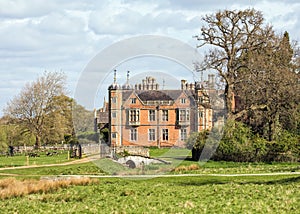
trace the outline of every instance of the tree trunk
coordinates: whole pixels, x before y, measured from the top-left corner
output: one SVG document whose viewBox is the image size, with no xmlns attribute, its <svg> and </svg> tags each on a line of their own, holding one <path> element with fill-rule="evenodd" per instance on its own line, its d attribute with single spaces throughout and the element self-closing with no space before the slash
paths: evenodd
<svg viewBox="0 0 300 214">
<path fill-rule="evenodd" d="M 197 161 L 199 161 L 201 153 L 201 150 L 199 149 L 192 148 L 192 160 Z"/>
<path fill-rule="evenodd" d="M 40 138 L 37 134 L 36 136 L 36 140 L 34 148 L 37 149 L 40 147 Z"/>
<path fill-rule="evenodd" d="M 227 83 L 225 89 L 225 102 L 227 113 L 227 119 L 229 120 L 234 119 L 235 103 L 234 94 L 233 85 L 229 83 Z"/>
<path fill-rule="evenodd" d="M 271 142 L 273 139 L 273 130 L 272 129 L 273 123 L 271 119 L 268 124 L 268 140 Z"/>
</svg>

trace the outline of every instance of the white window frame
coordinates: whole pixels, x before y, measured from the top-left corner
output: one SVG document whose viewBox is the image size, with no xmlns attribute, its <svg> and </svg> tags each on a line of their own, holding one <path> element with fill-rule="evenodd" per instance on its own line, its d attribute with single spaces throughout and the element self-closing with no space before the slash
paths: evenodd
<svg viewBox="0 0 300 214">
<path fill-rule="evenodd" d="M 130 141 L 137 141 L 138 137 L 138 133 L 136 128 L 132 128 L 131 130 L 130 128 Z"/>
<path fill-rule="evenodd" d="M 198 98 L 198 102 L 201 103 L 205 102 L 204 101 L 204 97 L 203 96 L 199 96 Z"/>
<path fill-rule="evenodd" d="M 131 98 L 131 104 L 136 104 L 136 98 Z"/>
<path fill-rule="evenodd" d="M 156 120 L 156 114 L 155 110 L 151 109 L 148 111 L 148 118 L 149 122 L 157 121 Z"/>
<path fill-rule="evenodd" d="M 129 113 L 128 118 L 129 122 L 139 122 L 140 120 L 140 110 L 138 109 L 129 109 Z"/>
<path fill-rule="evenodd" d="M 155 129 L 148 129 L 148 141 L 155 141 L 156 140 Z"/>
<path fill-rule="evenodd" d="M 189 121 L 190 119 L 190 110 L 188 109 L 179 109 L 179 121 Z"/>
<path fill-rule="evenodd" d="M 162 140 L 165 141 L 169 141 L 169 133 L 168 129 L 162 129 Z"/>
<path fill-rule="evenodd" d="M 168 121 L 168 119 L 169 115 L 168 110 L 163 109 L 162 112 L 162 121 Z"/>
<path fill-rule="evenodd" d="M 204 116 L 204 112 L 203 111 L 199 111 L 199 118 L 203 118 Z"/>
<path fill-rule="evenodd" d="M 180 128 L 180 137 L 181 141 L 185 141 L 187 138 L 187 129 L 186 128 L 182 128 L 181 130 Z"/>
</svg>

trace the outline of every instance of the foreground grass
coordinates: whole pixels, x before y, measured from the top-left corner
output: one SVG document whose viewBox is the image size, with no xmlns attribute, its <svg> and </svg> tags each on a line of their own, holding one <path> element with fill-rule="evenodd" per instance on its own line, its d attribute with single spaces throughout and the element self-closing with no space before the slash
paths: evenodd
<svg viewBox="0 0 300 214">
<path fill-rule="evenodd" d="M 209 176 L 193 177 L 159 178 L 144 180 L 114 179 L 110 178 L 100 179 L 99 183 L 87 186 L 72 186 L 66 189 L 62 188 L 55 192 L 26 195 L 22 197 L 16 197 L 0 201 L 0 209 L 1 213 L 298 213 L 300 206 L 299 200 L 300 196 L 300 176 L 283 176 L 269 177 L 265 176 L 255 177 L 240 177 L 236 178 L 228 177 L 213 177 Z"/>
</svg>

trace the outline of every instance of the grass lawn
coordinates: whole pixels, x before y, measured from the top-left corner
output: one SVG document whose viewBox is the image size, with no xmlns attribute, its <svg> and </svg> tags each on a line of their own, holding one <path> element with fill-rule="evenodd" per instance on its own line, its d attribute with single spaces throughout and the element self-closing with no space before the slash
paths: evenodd
<svg viewBox="0 0 300 214">
<path fill-rule="evenodd" d="M 150 153 L 152 157 L 156 157 L 173 162 L 168 165 L 161 165 L 153 164 L 142 169 L 129 169 L 108 159 L 102 159 L 97 161 L 73 165 L 20 169 L 9 169 L 0 171 L 0 177 L 6 178 L 14 174 L 16 179 L 21 180 L 32 178 L 38 180 L 43 177 L 59 175 L 107 175 L 146 174 L 201 174 L 201 176 L 173 177 L 160 177 L 148 179 L 110 178 L 98 178 L 99 182 L 92 183 L 85 186 L 81 185 L 66 186 L 47 192 L 36 193 L 0 200 L 0 213 L 299 213 L 300 207 L 300 176 L 295 174 L 285 175 L 259 176 L 247 176 L 231 177 L 213 176 L 212 174 L 242 174 L 282 172 L 300 172 L 299 163 L 249 163 L 217 162 L 209 161 L 205 163 L 192 162 L 188 157 L 188 151 L 177 149 L 167 150 L 169 149 L 157 150 L 153 149 Z M 0 185 L 0 193 L 6 188 Z M 39 157 L 42 159 L 47 157 Z"/>
<path fill-rule="evenodd" d="M 58 151 L 56 155 L 48 156 L 45 153 L 45 152 L 40 153 L 40 157 L 28 157 L 23 154 L 24 155 L 17 155 L 10 157 L 9 155 L 8 157 L 4 156 L 0 156 L 0 166 L 1 168 L 6 167 L 12 167 L 30 165 L 35 165 L 52 164 L 61 163 L 69 161 L 68 158 L 68 152 L 66 151 Z"/>
<path fill-rule="evenodd" d="M 1 213 L 299 213 L 300 207 L 299 199 L 300 197 L 300 176 L 280 176 L 270 177 L 266 176 L 254 177 L 213 177 L 209 176 L 193 177 L 159 178 L 144 180 L 135 180 L 111 178 L 103 178 L 99 179 L 99 183 L 86 186 L 74 186 L 67 188 L 62 188 L 56 191 L 44 194 L 32 194 L 21 197 L 12 198 L 0 201 L 0 209 Z"/>
<path fill-rule="evenodd" d="M 60 166 L 42 167 L 35 168 L 13 169 L 14 168 L 9 169 L 0 171 L 0 177 L 4 178 L 13 175 L 18 176 L 15 178 L 22 179 L 32 178 L 39 179 L 45 176 L 67 175 L 103 175 L 104 173 L 101 169 L 91 162 L 87 162 L 89 163 L 85 163 L 73 165 Z M 9 174 L 8 176 L 5 174 Z"/>
<path fill-rule="evenodd" d="M 286 172 L 300 172 L 300 163 L 251 163 L 221 162 L 210 161 L 203 163 L 191 161 L 189 157 L 188 150 L 180 149 L 151 149 L 150 156 L 172 162 L 169 164 L 152 164 L 143 168 L 130 169 L 109 159 L 102 159 L 82 164 L 63 166 L 57 166 L 21 169 L 15 169 L 13 168 L 0 171 L 0 176 L 4 176 L 4 174 L 14 174 L 20 176 L 21 178 L 32 177 L 38 178 L 42 176 L 53 175 L 105 175 L 133 175 L 152 174 L 156 175 L 165 174 L 244 174 L 263 173 Z M 30 161 L 36 160 L 36 164 L 60 163 L 68 161 L 66 157 L 68 153 L 49 157 L 47 156 L 43 156 L 35 158 L 31 158 Z M 26 157 L 14 156 L 16 157 L 1 157 L 4 161 L 3 165 L 7 164 L 9 158 L 15 163 L 21 159 Z"/>
</svg>

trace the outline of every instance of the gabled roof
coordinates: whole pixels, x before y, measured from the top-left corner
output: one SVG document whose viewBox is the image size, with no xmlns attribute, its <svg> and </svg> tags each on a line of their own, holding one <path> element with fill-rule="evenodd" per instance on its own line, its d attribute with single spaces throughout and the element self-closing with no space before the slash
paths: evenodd
<svg viewBox="0 0 300 214">
<path fill-rule="evenodd" d="M 125 102 L 130 96 L 133 92 L 133 90 L 124 90 L 122 93 L 122 101 Z"/>
<path fill-rule="evenodd" d="M 138 98 L 143 102 L 148 101 L 174 101 L 178 99 L 182 94 L 183 93 L 188 97 L 193 98 L 193 95 L 190 91 L 176 90 L 133 90 L 126 90 L 122 92 L 122 100 L 125 101 L 130 97 L 132 93 L 135 93 Z"/>
<path fill-rule="evenodd" d="M 183 92 L 182 90 L 163 90 L 164 94 L 165 93 L 173 99 L 171 100 L 175 100 L 174 101 L 178 99 L 181 95 Z"/>
<path fill-rule="evenodd" d="M 172 101 L 173 99 L 168 94 L 163 91 L 160 91 L 150 90 L 148 91 L 137 91 L 137 94 L 142 101 Z"/>
</svg>

